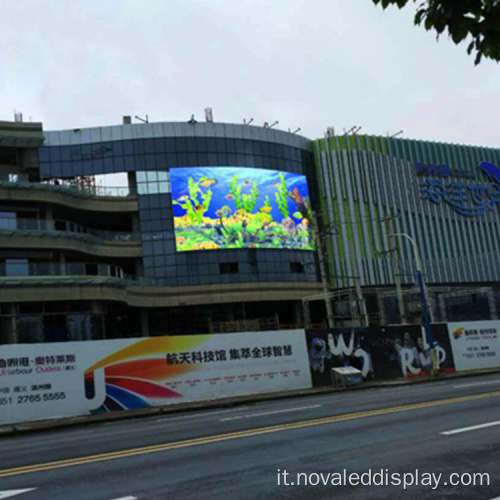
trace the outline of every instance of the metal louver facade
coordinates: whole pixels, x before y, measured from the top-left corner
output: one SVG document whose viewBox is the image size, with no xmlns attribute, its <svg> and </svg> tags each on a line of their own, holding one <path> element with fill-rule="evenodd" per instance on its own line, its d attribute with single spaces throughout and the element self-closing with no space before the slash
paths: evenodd
<svg viewBox="0 0 500 500">
<path fill-rule="evenodd" d="M 317 206 L 321 216 L 331 284 L 338 288 L 353 286 L 358 277 L 362 286 L 382 286 L 395 284 L 395 272 L 399 273 L 403 284 L 414 283 L 415 260 L 411 246 L 397 238 L 391 239 L 392 233 L 405 233 L 414 238 L 420 250 L 426 279 L 429 284 L 472 284 L 500 282 L 500 180 L 494 179 L 478 167 L 485 162 L 500 166 L 500 150 L 495 149 L 371 136 L 333 136 L 315 141 Z M 393 260 L 396 254 L 399 261 L 399 271 L 394 271 Z"/>
</svg>

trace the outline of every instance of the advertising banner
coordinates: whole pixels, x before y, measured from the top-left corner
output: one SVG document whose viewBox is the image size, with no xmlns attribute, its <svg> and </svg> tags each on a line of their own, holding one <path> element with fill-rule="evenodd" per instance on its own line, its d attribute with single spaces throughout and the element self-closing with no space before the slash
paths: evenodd
<svg viewBox="0 0 500 500">
<path fill-rule="evenodd" d="M 480 369 L 492 368 L 500 366 L 500 321 L 479 321 L 475 322 L 448 323 L 448 329 L 449 337 L 455 360 L 455 364 L 457 371 L 462 371 Z"/>
<path fill-rule="evenodd" d="M 153 406 L 218 399 L 258 393 L 287 391 L 311 387 L 311 381 L 304 330 L 205 335 L 42 344 L 25 344 L 0 346 L 0 424 L 144 408 Z"/>
</svg>

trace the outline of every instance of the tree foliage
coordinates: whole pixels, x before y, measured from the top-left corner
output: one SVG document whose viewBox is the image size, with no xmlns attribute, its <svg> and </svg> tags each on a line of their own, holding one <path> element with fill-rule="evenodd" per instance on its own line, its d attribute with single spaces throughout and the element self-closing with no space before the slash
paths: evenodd
<svg viewBox="0 0 500 500">
<path fill-rule="evenodd" d="M 423 25 L 426 30 L 435 30 L 438 37 L 446 31 L 456 45 L 464 41 L 468 43 L 467 50 L 469 54 L 475 53 L 475 64 L 479 64 L 483 57 L 498 61 L 500 60 L 500 0 L 420 0 L 414 20 L 416 25 Z M 412 1 L 417 3 L 417 0 L 371 0 L 377 5 L 381 5 L 384 9 L 392 5 L 402 8 Z"/>
</svg>

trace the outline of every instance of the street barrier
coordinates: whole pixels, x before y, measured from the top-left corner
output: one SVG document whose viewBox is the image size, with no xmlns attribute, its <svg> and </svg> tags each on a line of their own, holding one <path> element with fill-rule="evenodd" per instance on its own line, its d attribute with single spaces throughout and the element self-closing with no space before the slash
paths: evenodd
<svg viewBox="0 0 500 500">
<path fill-rule="evenodd" d="M 332 384 L 330 374 L 333 367 L 351 366 L 360 370 L 365 380 L 378 379 L 394 379 L 404 377 L 431 376 L 432 366 L 430 349 L 420 325 L 396 326 L 364 328 L 336 328 L 328 330 L 307 330 L 306 334 L 313 387 L 328 386 Z M 453 356 L 446 324 L 432 324 L 432 330 L 435 343 L 434 348 L 439 359 L 440 371 L 449 373 L 455 371 Z"/>
<path fill-rule="evenodd" d="M 355 367 L 365 380 L 422 377 L 433 375 L 431 347 L 442 373 L 500 367 L 500 321 L 480 321 L 432 325 L 433 346 L 429 346 L 421 326 L 416 325 L 308 330 L 295 330 L 127 339 L 58 343 L 6 345 L 0 346 L 0 425 L 47 419 L 140 409 L 157 406 L 214 400 L 254 394 L 280 392 L 332 385 L 332 368 Z"/>
<path fill-rule="evenodd" d="M 153 406 L 212 400 L 259 393 L 279 392 L 310 388 L 311 384 L 304 330 L 145 338 L 61 343 L 8 345 L 0 346 L 0 424 L 146 408 Z"/>
<path fill-rule="evenodd" d="M 473 322 L 448 323 L 448 329 L 450 342 L 454 357 L 456 370 L 461 371 L 494 368 L 500 366 L 500 321 L 477 321 Z"/>
</svg>

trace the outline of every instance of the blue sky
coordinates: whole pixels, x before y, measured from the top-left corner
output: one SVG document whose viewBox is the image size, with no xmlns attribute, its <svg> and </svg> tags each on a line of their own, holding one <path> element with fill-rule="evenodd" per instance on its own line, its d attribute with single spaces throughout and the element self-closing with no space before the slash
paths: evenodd
<svg viewBox="0 0 500 500">
<path fill-rule="evenodd" d="M 0 119 L 12 120 L 14 107 L 33 121 L 43 121 L 46 129 L 56 129 L 119 124 L 123 115 L 148 115 L 152 121 L 186 121 L 192 113 L 202 120 L 204 107 L 212 106 L 215 121 L 242 123 L 243 118 L 254 118 L 255 125 L 278 120 L 281 129 L 301 127 L 304 136 L 319 137 L 331 125 L 340 131 L 359 125 L 365 133 L 384 134 L 404 130 L 404 137 L 500 147 L 496 111 L 500 108 L 499 65 L 485 60 L 478 68 L 463 46 L 456 46 L 445 36 L 437 43 L 434 33 L 413 27 L 414 6 L 384 11 L 366 0 L 3 0 L 0 24 Z"/>
</svg>

